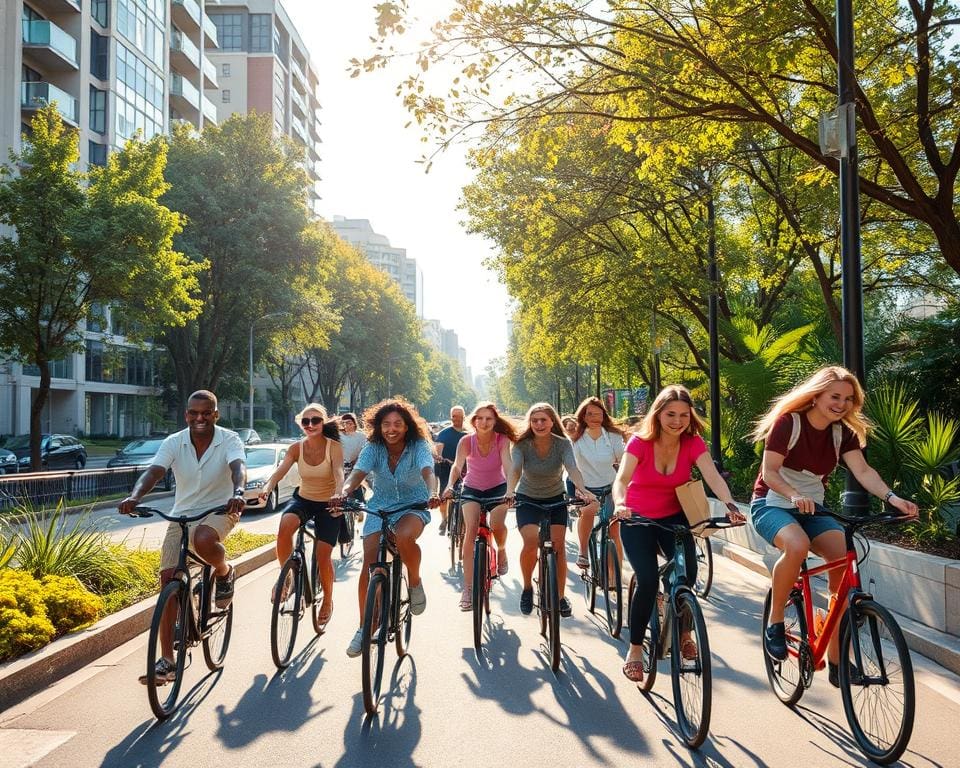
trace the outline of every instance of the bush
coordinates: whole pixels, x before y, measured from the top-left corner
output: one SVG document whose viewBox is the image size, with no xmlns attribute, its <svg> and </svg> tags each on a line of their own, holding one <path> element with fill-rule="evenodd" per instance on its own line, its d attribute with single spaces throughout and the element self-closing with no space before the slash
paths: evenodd
<svg viewBox="0 0 960 768">
<path fill-rule="evenodd" d="M 58 634 L 69 632 L 92 623 L 106 610 L 103 598 L 88 591 L 76 578 L 49 575 L 42 578 L 43 599 L 48 617 L 53 624 Z"/>
<path fill-rule="evenodd" d="M 275 439 L 279 430 L 278 425 L 272 419 L 256 419 L 254 422 L 254 430 L 266 441 L 271 441 Z"/>
<path fill-rule="evenodd" d="M 0 660 L 12 658 L 42 647 L 51 641 L 55 635 L 55 629 L 47 615 L 41 585 L 30 574 L 14 569 L 0 570 Z"/>
</svg>

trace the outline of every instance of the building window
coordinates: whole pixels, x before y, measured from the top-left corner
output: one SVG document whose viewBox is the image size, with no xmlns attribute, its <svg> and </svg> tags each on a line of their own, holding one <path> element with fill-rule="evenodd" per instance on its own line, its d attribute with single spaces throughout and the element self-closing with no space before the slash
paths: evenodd
<svg viewBox="0 0 960 768">
<path fill-rule="evenodd" d="M 51 377 L 61 379 L 73 379 L 73 355 L 71 354 L 64 359 L 56 360 L 49 363 Z M 23 364 L 23 374 L 30 376 L 40 376 L 40 371 L 38 366 L 31 364 Z"/>
<path fill-rule="evenodd" d="M 271 14 L 250 14 L 250 41 L 249 52 L 271 52 L 273 25 Z"/>
<path fill-rule="evenodd" d="M 226 78 L 227 77 L 231 77 L 231 63 L 223 63 L 221 66 L 221 76 Z"/>
<path fill-rule="evenodd" d="M 109 43 L 109 38 L 91 30 L 91 49 L 90 70 L 92 75 L 102 80 L 107 80 L 109 76 L 108 65 Z"/>
<path fill-rule="evenodd" d="M 90 88 L 90 102 L 89 115 L 90 129 L 95 132 L 102 134 L 106 133 L 106 116 L 107 93 L 91 85 Z"/>
<path fill-rule="evenodd" d="M 136 130 L 140 129 L 144 140 L 148 140 L 154 136 L 163 132 L 165 97 L 164 80 L 146 62 L 119 41 L 117 47 L 116 68 L 117 91 L 116 104 L 116 141 L 120 146 L 127 139 L 133 136 Z"/>
<path fill-rule="evenodd" d="M 108 27 L 109 23 L 109 0 L 93 0 L 91 6 L 91 16 L 101 27 Z"/>
<path fill-rule="evenodd" d="M 40 14 L 28 5 L 24 4 L 22 14 L 24 21 L 28 22 L 45 20 Z"/>
<path fill-rule="evenodd" d="M 222 89 L 222 103 L 230 103 L 231 99 L 231 93 L 229 89 Z"/>
<path fill-rule="evenodd" d="M 166 17 L 165 4 L 156 2 L 156 0 L 118 0 L 117 11 L 117 30 L 162 71 L 165 65 L 165 21 Z"/>
<path fill-rule="evenodd" d="M 221 51 L 239 51 L 243 50 L 242 30 L 243 14 L 227 13 L 229 14 L 209 14 L 216 27 Z"/>
</svg>

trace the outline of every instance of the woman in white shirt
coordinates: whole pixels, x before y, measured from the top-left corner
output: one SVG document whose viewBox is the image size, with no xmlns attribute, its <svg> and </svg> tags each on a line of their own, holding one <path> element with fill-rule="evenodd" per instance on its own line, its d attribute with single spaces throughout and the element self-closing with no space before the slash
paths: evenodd
<svg viewBox="0 0 960 768">
<path fill-rule="evenodd" d="M 587 544 L 598 510 L 607 518 L 611 516 L 613 507 L 610 490 L 625 448 L 623 433 L 613 422 L 602 401 L 596 397 L 587 397 L 579 406 L 576 412 L 577 428 L 572 440 L 575 458 L 583 477 L 585 487 L 603 503 L 602 510 L 597 501 L 581 508 L 578 524 L 579 553 L 576 566 L 583 569 L 588 568 Z M 623 556 L 618 524 L 611 524 L 609 532 L 619 551 L 621 560 Z"/>
</svg>

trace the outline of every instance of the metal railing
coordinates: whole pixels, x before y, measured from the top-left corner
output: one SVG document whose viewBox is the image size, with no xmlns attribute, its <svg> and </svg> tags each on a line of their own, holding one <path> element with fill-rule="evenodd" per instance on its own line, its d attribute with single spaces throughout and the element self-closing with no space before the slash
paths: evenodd
<svg viewBox="0 0 960 768">
<path fill-rule="evenodd" d="M 62 499 L 64 503 L 73 502 L 94 501 L 109 495 L 129 493 L 146 466 L 125 467 L 55 472 L 23 473 L 0 476 L 0 513 L 22 505 L 29 505 L 37 509 L 53 509 Z"/>
</svg>

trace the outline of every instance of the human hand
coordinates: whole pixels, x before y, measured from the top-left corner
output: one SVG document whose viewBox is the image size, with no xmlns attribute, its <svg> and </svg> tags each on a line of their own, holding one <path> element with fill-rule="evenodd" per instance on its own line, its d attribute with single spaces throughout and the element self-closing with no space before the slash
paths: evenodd
<svg viewBox="0 0 960 768">
<path fill-rule="evenodd" d="M 235 520 L 239 520 L 245 506 L 245 501 L 242 497 L 233 496 L 226 504 L 228 516 L 235 518 Z"/>
<path fill-rule="evenodd" d="M 439 496 L 435 493 L 430 496 L 428 503 L 428 508 L 434 509 L 440 506 L 441 500 Z"/>
<path fill-rule="evenodd" d="M 913 519 L 917 518 L 919 514 L 919 509 L 917 504 L 909 500 L 894 495 L 889 498 L 888 503 L 901 512 L 907 517 Z"/>
<path fill-rule="evenodd" d="M 799 513 L 812 515 L 815 511 L 816 503 L 812 498 L 804 496 L 791 496 L 790 501 L 796 508 Z"/>
<path fill-rule="evenodd" d="M 728 502 L 725 504 L 727 511 L 726 515 L 728 520 L 732 523 L 736 523 L 740 524 L 745 523 L 746 519 L 734 502 Z"/>
<path fill-rule="evenodd" d="M 118 512 L 121 514 L 129 515 L 133 513 L 136 506 L 140 503 L 140 499 L 134 496 L 129 496 L 122 500 L 118 505 Z"/>
<path fill-rule="evenodd" d="M 447 488 L 440 497 L 441 501 L 449 501 L 453 496 L 453 491 L 449 488 Z"/>
</svg>

